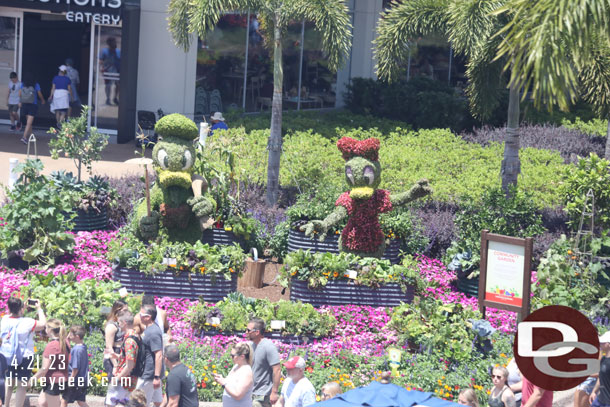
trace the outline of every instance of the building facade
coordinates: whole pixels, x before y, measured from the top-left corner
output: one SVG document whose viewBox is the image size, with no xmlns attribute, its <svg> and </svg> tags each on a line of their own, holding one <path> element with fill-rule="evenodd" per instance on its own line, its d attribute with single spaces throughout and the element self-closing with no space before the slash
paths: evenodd
<svg viewBox="0 0 610 407">
<path fill-rule="evenodd" d="M 59 66 L 69 60 L 80 75 L 75 87 L 81 103 L 91 106 L 91 124 L 111 135 L 111 141 L 124 143 L 133 141 L 137 130 L 137 112 L 162 110 L 166 113 L 178 112 L 199 121 L 216 111 L 225 111 L 234 108 L 250 112 L 262 111 L 270 108 L 273 85 L 272 58 L 264 44 L 263 23 L 255 13 L 244 12 L 224 15 L 211 35 L 204 41 L 195 41 L 187 52 L 175 46 L 167 29 L 167 7 L 170 0 L 0 0 L 0 77 L 8 83 L 10 71 L 33 79 L 39 83 L 45 98 L 49 97 L 51 82 Z M 372 45 L 378 19 L 387 3 L 382 0 L 348 0 L 353 29 L 353 42 L 349 57 L 343 67 L 336 73 L 329 71 L 321 45 L 320 36 L 309 22 L 294 22 L 289 28 L 284 40 L 284 109 L 314 109 L 339 107 L 343 105 L 343 95 L 351 77 L 375 78 L 375 63 Z M 53 117 L 47 106 L 40 105 L 37 124 L 53 124 Z M 6 100 L 0 97 L 0 118 L 8 118 Z"/>
</svg>

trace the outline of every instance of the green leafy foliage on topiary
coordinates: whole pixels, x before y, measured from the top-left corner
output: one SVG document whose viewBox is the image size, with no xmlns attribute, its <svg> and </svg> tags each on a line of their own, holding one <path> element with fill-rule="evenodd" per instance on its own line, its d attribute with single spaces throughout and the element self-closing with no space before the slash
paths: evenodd
<svg viewBox="0 0 610 407">
<path fill-rule="evenodd" d="M 182 115 L 175 113 L 163 117 L 155 124 L 155 132 L 164 137 L 174 137 L 189 140 L 195 139 L 198 135 L 198 130 L 197 126 L 193 121 Z"/>
</svg>

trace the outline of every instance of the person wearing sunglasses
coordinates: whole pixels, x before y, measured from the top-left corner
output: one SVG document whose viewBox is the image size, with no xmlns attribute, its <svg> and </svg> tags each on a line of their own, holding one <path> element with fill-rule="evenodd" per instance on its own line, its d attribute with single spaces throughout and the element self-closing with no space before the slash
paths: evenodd
<svg viewBox="0 0 610 407">
<path fill-rule="evenodd" d="M 515 407 L 515 397 L 513 393 L 507 385 L 508 375 L 508 371 L 505 367 L 497 366 L 492 371 L 492 381 L 494 386 L 490 391 L 488 402 L 489 407 Z"/>
<path fill-rule="evenodd" d="M 164 351 L 164 361 L 169 371 L 167 378 L 166 389 L 167 396 L 164 401 L 163 407 L 199 407 L 197 391 L 197 380 L 193 372 L 182 363 L 180 357 L 180 353 L 178 347 L 174 345 L 168 345 Z"/>
<path fill-rule="evenodd" d="M 246 336 L 250 340 L 254 350 L 252 367 L 254 384 L 253 393 L 253 407 L 270 407 L 278 401 L 279 397 L 279 387 L 281 374 L 281 370 L 279 354 L 277 349 L 273 342 L 264 337 L 266 326 L 265 322 L 259 318 L 252 318 L 247 325 Z"/>
<path fill-rule="evenodd" d="M 250 344 L 243 342 L 234 345 L 231 350 L 231 357 L 234 365 L 226 378 L 218 374 L 213 374 L 214 380 L 224 388 L 222 399 L 223 407 L 252 407 L 253 375 L 251 366 L 253 359 L 253 351 Z"/>
<path fill-rule="evenodd" d="M 163 372 L 163 341 L 161 328 L 154 323 L 157 313 L 156 307 L 151 305 L 142 305 L 139 316 L 141 321 L 146 328 L 142 334 L 142 341 L 145 354 L 145 359 L 144 370 L 137 383 L 136 388 L 142 390 L 146 395 L 147 401 L 149 406 L 153 405 L 159 407 L 163 400 L 163 396 L 161 386 L 161 376 Z"/>
</svg>

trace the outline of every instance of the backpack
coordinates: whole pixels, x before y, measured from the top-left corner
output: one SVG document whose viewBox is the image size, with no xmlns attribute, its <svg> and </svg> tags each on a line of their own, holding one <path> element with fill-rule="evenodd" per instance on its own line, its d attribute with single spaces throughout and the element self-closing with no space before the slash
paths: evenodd
<svg viewBox="0 0 610 407">
<path fill-rule="evenodd" d="M 125 354 L 125 343 L 129 338 L 133 339 L 136 343 L 138 348 L 136 358 L 136 363 L 133 369 L 129 375 L 132 376 L 141 377 L 144 371 L 145 361 L 145 352 L 143 348 L 143 344 L 142 340 L 137 336 L 131 335 L 126 338 L 121 347 L 121 355 L 124 356 Z"/>
<path fill-rule="evenodd" d="M 5 356 L 7 363 L 11 366 L 16 367 L 20 365 L 23 359 L 24 351 L 26 346 L 21 347 L 19 341 L 18 328 L 21 321 L 20 321 L 6 332 L 3 332 L 2 337 L 2 345 L 0 349 L 1 353 Z"/>
<path fill-rule="evenodd" d="M 33 86 L 29 86 L 27 87 L 23 87 L 21 91 L 21 103 L 28 103 L 32 104 L 35 100 L 35 96 L 36 92 L 34 87 Z"/>
</svg>

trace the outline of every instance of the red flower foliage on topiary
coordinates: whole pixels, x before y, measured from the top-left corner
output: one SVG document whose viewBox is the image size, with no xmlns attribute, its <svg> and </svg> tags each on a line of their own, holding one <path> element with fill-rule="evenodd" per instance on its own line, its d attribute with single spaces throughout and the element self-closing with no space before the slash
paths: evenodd
<svg viewBox="0 0 610 407">
<path fill-rule="evenodd" d="M 378 161 L 378 154 L 380 146 L 380 141 L 375 138 L 371 138 L 360 141 L 347 137 L 343 137 L 337 141 L 337 147 L 342 153 L 344 160 L 348 160 L 355 156 L 359 156 L 374 161 Z"/>
<path fill-rule="evenodd" d="M 350 197 L 348 192 L 343 193 L 336 201 L 336 205 L 345 207 L 349 215 L 349 220 L 341 235 L 342 245 L 352 251 L 367 253 L 372 253 L 376 251 L 383 242 L 384 235 L 378 220 L 378 215 L 392 210 L 389 191 L 381 189 L 376 190 L 371 198 L 363 201 L 355 200 Z"/>
</svg>

